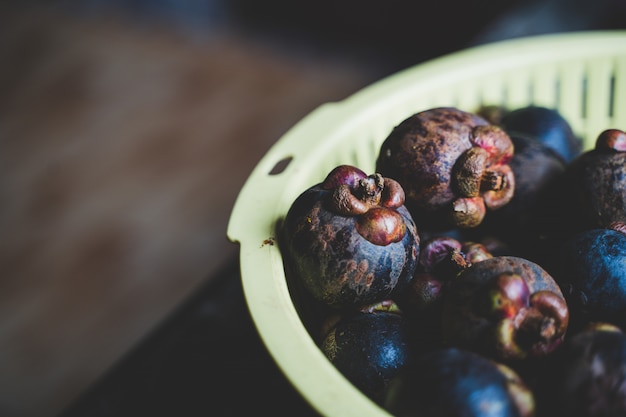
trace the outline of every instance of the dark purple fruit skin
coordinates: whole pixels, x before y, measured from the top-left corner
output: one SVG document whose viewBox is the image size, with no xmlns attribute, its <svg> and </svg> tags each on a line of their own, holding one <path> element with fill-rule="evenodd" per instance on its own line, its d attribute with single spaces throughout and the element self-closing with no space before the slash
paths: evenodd
<svg viewBox="0 0 626 417">
<path fill-rule="evenodd" d="M 496 360 L 503 361 L 515 366 L 520 363 L 520 356 L 510 348 L 502 348 L 497 342 L 501 340 L 493 337 L 497 334 L 499 320 L 482 312 L 477 306 L 484 298 L 485 292 L 499 275 L 514 274 L 524 279 L 531 297 L 536 293 L 544 292 L 552 294 L 565 303 L 561 289 L 551 275 L 539 265 L 526 259 L 513 256 L 496 256 L 474 264 L 462 272 L 453 280 L 449 282 L 443 304 L 442 325 L 443 341 L 446 345 L 471 350 Z M 556 323 L 559 331 L 539 348 L 532 348 L 519 340 L 519 348 L 525 350 L 525 358 L 532 359 L 547 356 L 560 345 L 564 337 L 569 319 L 568 315 Z M 512 339 L 518 341 L 517 336 Z"/>
<path fill-rule="evenodd" d="M 374 303 L 388 298 L 396 288 L 400 288 L 407 284 L 415 269 L 419 252 L 419 237 L 412 217 L 403 205 L 395 209 L 404 219 L 406 226 L 406 234 L 400 241 L 383 246 L 371 243 L 356 231 L 358 216 L 341 216 L 327 208 L 325 202 L 331 192 L 318 184 L 305 191 L 294 201 L 287 214 L 282 225 L 282 237 L 281 244 L 284 257 L 293 276 L 314 299 L 332 307 L 348 307 Z"/>
<path fill-rule="evenodd" d="M 509 203 L 503 207 L 490 213 L 474 233 L 480 236 L 487 236 L 494 237 L 507 244 L 509 253 L 543 264 L 552 254 L 553 248 L 553 242 L 546 239 L 547 230 L 553 227 L 549 219 L 545 219 L 546 209 L 551 209 L 552 199 L 552 192 L 557 182 L 561 181 L 567 165 L 558 154 L 535 138 L 528 135 L 514 132 L 509 135 L 515 147 L 515 153 L 509 164 L 515 175 L 515 193 Z"/>
<path fill-rule="evenodd" d="M 515 148 L 515 152 L 509 164 L 514 173 L 516 181 L 515 192 L 510 202 L 506 205 L 490 213 L 478 228 L 477 232 L 489 236 L 494 236 L 505 242 L 514 251 L 521 256 L 533 259 L 538 248 L 542 234 L 541 223 L 535 220 L 543 212 L 545 203 L 544 196 L 554 182 L 558 180 L 565 172 L 566 166 L 561 157 L 548 147 L 534 138 L 524 134 L 515 133 L 510 135 Z"/>
<path fill-rule="evenodd" d="M 562 245 L 553 275 L 561 287 L 569 305 L 573 326 L 580 327 L 585 325 L 589 322 L 600 321 L 612 323 L 626 330 L 626 235 L 617 231 L 603 228 L 589 230 L 578 234 Z"/>
<path fill-rule="evenodd" d="M 490 123 L 475 114 L 448 107 L 427 109 L 408 118 L 394 128 L 382 144 L 376 163 L 376 170 L 386 177 L 393 178 L 401 184 L 406 194 L 406 205 L 413 216 L 419 230 L 443 231 L 460 225 L 451 218 L 454 204 L 461 196 L 455 186 L 454 173 L 455 165 L 462 155 L 476 145 L 473 141 L 474 129 L 478 127 L 488 127 Z M 508 154 L 503 150 L 507 155 L 496 163 L 506 165 Z M 506 142 L 501 140 L 499 146 Z"/>
<path fill-rule="evenodd" d="M 364 312 L 343 316 L 328 333 L 320 345 L 323 352 L 338 370 L 351 382 L 373 401 L 381 403 L 384 398 L 388 384 L 409 361 L 411 354 L 410 331 L 406 320 L 401 314 L 390 312 Z"/>
<path fill-rule="evenodd" d="M 577 231 L 605 227 L 615 221 L 626 221 L 626 152 L 616 152 L 604 149 L 594 149 L 586 152 L 568 165 L 565 175 L 563 189 L 564 195 L 563 200 L 564 212 L 568 214 L 568 224 Z"/>
<path fill-rule="evenodd" d="M 468 263 L 462 250 L 463 246 L 461 242 L 451 237 L 445 236 L 439 236 L 421 241 L 418 264 L 412 278 L 409 283 L 403 290 L 395 292 L 394 299 L 404 315 L 410 319 L 415 332 L 419 333 L 424 342 L 433 345 L 440 345 L 442 299 L 445 293 L 445 288 L 449 279 L 454 276 L 462 269 L 466 267 Z"/>
<path fill-rule="evenodd" d="M 463 243 L 451 237 L 442 236 L 432 238 L 421 242 L 418 263 L 412 278 L 405 291 L 398 293 L 395 299 L 405 314 L 409 313 L 418 319 L 421 315 L 430 316 L 427 312 L 435 305 L 439 304 L 447 281 L 467 265 L 467 260 L 461 251 Z"/>
<path fill-rule="evenodd" d="M 581 153 L 583 144 L 581 139 L 575 135 L 568 121 L 560 114 L 558 110 L 541 106 L 527 106 L 506 112 L 500 119 L 500 125 L 508 134 L 525 134 L 536 139 L 537 141 L 554 150 L 559 156 L 563 158 L 564 162 L 569 163 Z"/>
<path fill-rule="evenodd" d="M 525 415 L 519 408 L 510 391 L 507 378 L 495 363 L 478 354 L 455 348 L 435 350 L 420 356 L 415 362 L 408 365 L 389 385 L 384 405 L 389 412 L 398 417 L 433 417 L 438 416 L 489 417 L 517 417 Z"/>
<path fill-rule="evenodd" d="M 535 391 L 537 395 L 537 417 L 569 416 L 574 417 L 609 417 L 626 415 L 626 336 L 621 331 L 609 330 L 585 330 L 569 337 L 550 361 L 546 362 L 540 382 Z"/>
<path fill-rule="evenodd" d="M 406 184 L 407 203 L 411 209 L 431 211 L 448 204 L 455 198 L 454 191 L 450 186 L 452 167 L 462 153 L 472 147 L 470 139 L 472 126 L 487 125 L 486 121 L 479 117 L 466 112 L 458 112 L 453 109 L 443 108 L 425 111 L 408 118 L 394 128 L 383 144 L 377 160 L 377 172 L 395 179 L 402 184 Z M 419 147 L 419 152 L 414 151 L 415 147 Z M 418 166 L 419 170 L 413 168 Z"/>
</svg>

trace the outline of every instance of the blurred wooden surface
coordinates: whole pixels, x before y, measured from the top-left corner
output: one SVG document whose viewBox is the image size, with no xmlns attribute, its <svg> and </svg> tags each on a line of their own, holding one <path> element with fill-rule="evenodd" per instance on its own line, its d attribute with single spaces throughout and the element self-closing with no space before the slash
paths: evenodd
<svg viewBox="0 0 626 417">
<path fill-rule="evenodd" d="M 17 13 L 2 12 L 0 20 L 0 262 L 0 416 L 50 416 L 58 413 L 224 264 L 237 254 L 237 246 L 226 239 L 226 223 L 238 192 L 256 162 L 287 129 L 322 102 L 339 100 L 374 80 L 375 76 L 362 67 L 328 59 L 306 59 L 226 31 L 194 41 L 159 27 L 136 28 L 116 19 L 79 19 L 35 9 Z"/>
</svg>

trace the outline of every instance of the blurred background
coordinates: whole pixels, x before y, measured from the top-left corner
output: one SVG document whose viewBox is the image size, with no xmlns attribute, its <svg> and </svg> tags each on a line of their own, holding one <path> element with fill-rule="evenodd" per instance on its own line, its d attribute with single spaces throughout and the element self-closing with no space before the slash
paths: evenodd
<svg viewBox="0 0 626 417">
<path fill-rule="evenodd" d="M 284 0 L 63 0 L 0 2 L 0 294 L 0 416 L 30 417 L 58 415 L 202 289 L 225 275 L 236 277 L 237 246 L 226 239 L 226 225 L 237 194 L 256 162 L 287 129 L 322 103 L 341 100 L 368 84 L 407 67 L 466 47 L 520 36 L 569 31 L 626 28 L 626 0 L 543 0 L 390 1 L 322 0 L 304 3 Z"/>
</svg>

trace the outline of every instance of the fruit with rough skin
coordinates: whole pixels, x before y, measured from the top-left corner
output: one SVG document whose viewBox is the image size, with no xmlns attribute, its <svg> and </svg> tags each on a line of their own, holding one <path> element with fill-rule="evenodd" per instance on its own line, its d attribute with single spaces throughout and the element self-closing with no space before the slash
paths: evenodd
<svg viewBox="0 0 626 417">
<path fill-rule="evenodd" d="M 418 265 L 412 279 L 404 291 L 396 294 L 395 299 L 405 315 L 409 318 L 413 329 L 421 334 L 423 340 L 433 346 L 440 345 L 441 329 L 442 301 L 445 295 L 447 283 L 463 270 L 472 264 L 493 257 L 482 243 L 472 242 L 462 242 L 452 237 L 446 236 L 437 236 L 422 242 Z"/>
<path fill-rule="evenodd" d="M 424 315 L 435 305 L 440 301 L 446 282 L 463 269 L 467 267 L 467 262 L 461 250 L 463 244 L 454 238 L 441 236 L 422 242 L 420 252 L 419 261 L 414 274 L 406 291 L 399 295 L 400 304 L 404 310 L 418 316 Z"/>
<path fill-rule="evenodd" d="M 580 231 L 593 228 L 603 228 L 614 222 L 626 222 L 626 132 L 618 129 L 607 129 L 598 135 L 594 149 L 586 151 L 568 165 L 562 183 L 560 213 L 568 215 L 560 217 L 565 221 L 562 227 L 575 231 Z"/>
<path fill-rule="evenodd" d="M 406 194 L 406 203 L 419 229 L 444 229 L 452 227 L 469 228 L 475 227 L 482 222 L 488 210 L 495 210 L 507 204 L 513 196 L 515 185 L 514 176 L 508 164 L 513 155 L 514 148 L 509 136 L 500 128 L 490 124 L 484 119 L 474 114 L 450 107 L 428 109 L 410 116 L 393 129 L 381 146 L 376 163 L 377 172 L 394 179 L 402 185 Z"/>
<path fill-rule="evenodd" d="M 545 224 L 542 220 L 546 204 L 550 199 L 546 197 L 554 183 L 560 180 L 566 170 L 566 166 L 561 157 L 553 150 L 531 136 L 512 132 L 510 137 L 515 147 L 515 152 L 509 164 L 515 176 L 515 192 L 509 203 L 500 209 L 492 212 L 478 228 L 477 232 L 487 236 L 494 236 L 505 242 L 516 254 L 539 263 L 550 251 L 549 242 L 544 240 L 545 230 Z"/>
<path fill-rule="evenodd" d="M 477 263 L 466 269 L 449 282 L 444 301 L 442 323 L 443 340 L 446 345 L 469 349 L 494 359 L 513 364 L 527 358 L 539 358 L 550 354 L 562 343 L 568 327 L 569 313 L 566 301 L 557 283 L 541 266 L 528 260 L 513 256 L 495 256 Z"/>
<path fill-rule="evenodd" d="M 374 303 L 389 298 L 393 291 L 406 285 L 413 274 L 419 253 L 419 238 L 415 224 L 404 204 L 404 191 L 398 183 L 377 173 L 369 176 L 355 166 L 341 165 L 333 169 L 322 182 L 307 189 L 293 202 L 281 226 L 280 243 L 288 270 L 299 286 L 316 300 L 332 307 L 350 307 Z"/>
<path fill-rule="evenodd" d="M 438 311 L 447 282 L 463 270 L 473 264 L 493 256 L 482 243 L 468 241 L 462 242 L 452 237 L 446 236 L 436 236 L 421 242 L 419 260 L 414 275 L 405 291 L 396 295 L 396 299 L 404 312 L 420 320 L 432 318 L 434 311 Z"/>
</svg>

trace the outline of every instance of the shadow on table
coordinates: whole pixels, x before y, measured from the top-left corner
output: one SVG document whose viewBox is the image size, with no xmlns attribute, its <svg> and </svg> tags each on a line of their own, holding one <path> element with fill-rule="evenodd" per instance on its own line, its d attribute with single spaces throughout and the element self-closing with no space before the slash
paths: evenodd
<svg viewBox="0 0 626 417">
<path fill-rule="evenodd" d="M 58 417 L 140 416 L 240 416 L 260 412 L 268 412 L 278 416 L 318 416 L 285 378 L 262 344 L 246 307 L 240 279 L 237 259 L 233 259 L 209 285 L 199 291 L 131 352 L 123 358 L 76 402 Z"/>
</svg>

